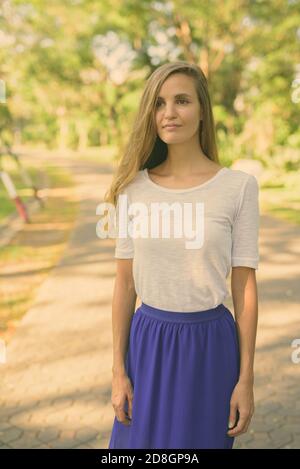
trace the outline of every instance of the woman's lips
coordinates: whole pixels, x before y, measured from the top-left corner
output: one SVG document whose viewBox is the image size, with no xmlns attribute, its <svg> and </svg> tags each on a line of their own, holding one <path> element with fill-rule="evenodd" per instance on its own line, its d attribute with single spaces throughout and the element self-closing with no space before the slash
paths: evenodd
<svg viewBox="0 0 300 469">
<path fill-rule="evenodd" d="M 165 126 L 164 128 L 167 130 L 174 130 L 182 126 L 175 125 L 173 126 Z"/>
</svg>

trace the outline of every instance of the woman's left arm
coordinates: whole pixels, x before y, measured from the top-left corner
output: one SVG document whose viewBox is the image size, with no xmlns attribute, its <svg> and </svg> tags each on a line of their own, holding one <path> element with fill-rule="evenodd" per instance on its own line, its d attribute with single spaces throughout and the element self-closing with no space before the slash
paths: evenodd
<svg viewBox="0 0 300 469">
<path fill-rule="evenodd" d="M 253 392 L 254 378 L 254 359 L 258 318 L 258 300 L 256 278 L 256 273 L 254 268 L 240 266 L 232 267 L 231 284 L 232 296 L 240 350 L 240 362 L 239 379 L 232 394 L 230 405 L 230 414 L 228 427 L 231 428 L 237 423 L 234 429 L 228 431 L 228 435 L 233 437 L 247 432 L 254 410 L 254 396 Z M 239 413 L 237 416 L 237 409 Z"/>
</svg>

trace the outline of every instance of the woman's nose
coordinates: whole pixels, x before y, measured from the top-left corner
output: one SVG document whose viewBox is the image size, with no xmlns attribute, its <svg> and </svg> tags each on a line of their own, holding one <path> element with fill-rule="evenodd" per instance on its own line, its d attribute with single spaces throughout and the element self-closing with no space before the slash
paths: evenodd
<svg viewBox="0 0 300 469">
<path fill-rule="evenodd" d="M 165 113 L 164 111 L 166 117 L 171 117 L 176 115 L 175 109 L 173 104 L 169 104 L 168 106 L 168 103 L 165 107 Z"/>
</svg>

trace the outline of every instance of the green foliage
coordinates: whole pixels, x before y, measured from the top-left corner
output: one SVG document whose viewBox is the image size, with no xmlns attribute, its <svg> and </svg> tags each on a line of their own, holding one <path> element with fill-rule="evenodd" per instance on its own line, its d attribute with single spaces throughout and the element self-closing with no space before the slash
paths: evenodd
<svg viewBox="0 0 300 469">
<path fill-rule="evenodd" d="M 299 120 L 300 98 L 300 28 L 300 2 L 283 0 L 240 2 L 238 9 L 234 0 L 224 2 L 189 0 L 173 0 L 173 10 L 168 2 L 139 1 L 57 0 L 46 2 L 39 0 L 7 0 L 0 16 L 0 27 L 4 34 L 0 51 L 0 74 L 7 84 L 7 104 L 0 104 L 0 138 L 12 139 L 16 129 L 21 133 L 22 142 L 44 142 L 49 148 L 64 147 L 75 149 L 91 145 L 122 144 L 127 137 L 146 79 L 156 66 L 178 58 L 199 64 L 207 74 L 215 118 L 220 157 L 226 164 L 244 156 L 261 159 L 271 165 L 277 147 L 300 150 Z M 289 172 L 299 166 L 290 156 L 282 166 Z M 122 76 L 124 64 L 130 64 L 128 71 Z"/>
</svg>

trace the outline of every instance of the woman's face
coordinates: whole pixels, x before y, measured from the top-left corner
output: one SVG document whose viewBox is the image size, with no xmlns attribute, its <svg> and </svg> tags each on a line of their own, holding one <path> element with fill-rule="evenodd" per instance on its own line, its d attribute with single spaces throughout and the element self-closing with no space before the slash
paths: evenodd
<svg viewBox="0 0 300 469">
<path fill-rule="evenodd" d="M 155 112 L 156 130 L 159 136 L 166 144 L 170 143 L 181 143 L 186 141 L 198 134 L 201 114 L 200 104 L 196 92 L 193 78 L 181 73 L 177 73 L 168 77 L 163 84 L 158 95 Z M 177 127 L 169 128 L 165 125 L 175 124 Z"/>
</svg>

